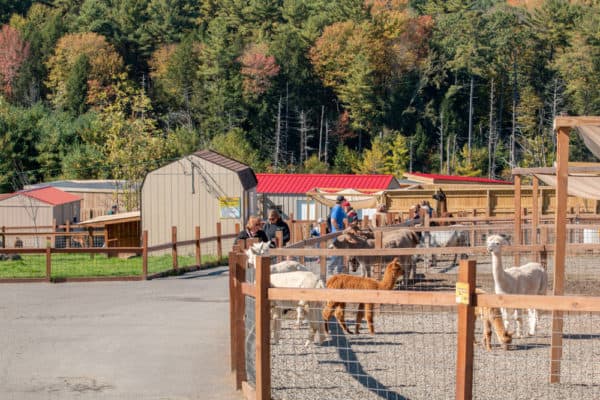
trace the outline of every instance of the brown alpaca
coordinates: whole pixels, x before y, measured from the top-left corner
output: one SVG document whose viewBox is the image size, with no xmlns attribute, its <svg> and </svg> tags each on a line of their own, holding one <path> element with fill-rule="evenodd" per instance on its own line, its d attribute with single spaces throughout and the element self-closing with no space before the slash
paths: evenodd
<svg viewBox="0 0 600 400">
<path fill-rule="evenodd" d="M 377 290 L 390 290 L 394 288 L 396 281 L 404 272 L 401 264 L 399 263 L 398 258 L 394 258 L 387 266 L 382 281 L 378 281 L 372 278 L 362 277 L 344 274 L 333 275 L 327 282 L 327 288 L 338 289 L 354 289 Z M 345 333 L 350 334 L 344 319 L 344 312 L 346 303 L 330 301 L 328 301 L 322 312 L 323 319 L 325 323 L 325 330 L 328 335 L 329 331 L 328 321 L 335 309 L 335 317 Z M 373 303 L 359 303 L 356 318 L 356 326 L 355 333 L 358 334 L 364 313 L 370 334 L 374 334 L 373 317 Z"/>
<path fill-rule="evenodd" d="M 508 346 L 512 341 L 512 333 L 506 331 L 504 325 L 500 309 L 496 307 L 475 307 L 475 313 L 476 317 L 481 319 L 483 323 L 483 346 L 490 352 L 492 348 L 491 346 L 492 326 L 496 334 L 496 335 L 504 350 L 508 350 Z M 480 289 L 476 289 L 476 293 L 481 294 L 486 292 Z"/>
</svg>

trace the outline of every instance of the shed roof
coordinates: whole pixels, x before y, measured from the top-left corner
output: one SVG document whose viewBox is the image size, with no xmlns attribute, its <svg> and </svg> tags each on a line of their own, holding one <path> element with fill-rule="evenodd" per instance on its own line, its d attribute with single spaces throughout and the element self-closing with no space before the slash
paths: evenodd
<svg viewBox="0 0 600 400">
<path fill-rule="evenodd" d="M 74 195 L 52 187 L 43 187 L 34 189 L 24 190 L 4 195 L 0 200 L 2 200 L 16 196 L 21 195 L 28 197 L 33 198 L 51 205 L 59 205 L 83 200 L 80 196 Z"/>
<path fill-rule="evenodd" d="M 132 222 L 139 222 L 141 218 L 140 215 L 140 211 L 129 211 L 131 212 L 126 212 L 109 215 L 103 215 L 87 220 L 81 222 L 76 225 L 83 226 L 102 226 L 121 223 Z"/>
<path fill-rule="evenodd" d="M 397 183 L 393 175 L 362 175 L 340 174 L 278 174 L 267 173 L 263 174 L 255 174 L 258 180 L 257 193 L 273 193 L 304 194 L 316 188 L 349 189 L 357 189 L 362 190 L 366 189 L 377 190 L 387 189 Z"/>
<path fill-rule="evenodd" d="M 91 192 L 113 192 L 126 189 L 128 183 L 124 180 L 102 179 L 104 180 L 60 180 L 29 185 L 25 186 L 25 189 L 34 189 L 51 186 L 68 192 L 78 191 Z"/>
<path fill-rule="evenodd" d="M 422 183 L 438 184 L 445 183 L 484 184 L 507 184 L 511 185 L 513 183 L 507 181 L 477 177 L 457 176 L 453 175 L 431 174 L 416 172 L 404 173 L 405 177 L 411 180 L 418 181 Z"/>
<path fill-rule="evenodd" d="M 248 190 L 257 186 L 257 178 L 252 169 L 247 165 L 213 151 L 209 150 L 200 150 L 192 154 L 198 157 L 232 171 L 237 173 L 244 189 Z"/>
</svg>

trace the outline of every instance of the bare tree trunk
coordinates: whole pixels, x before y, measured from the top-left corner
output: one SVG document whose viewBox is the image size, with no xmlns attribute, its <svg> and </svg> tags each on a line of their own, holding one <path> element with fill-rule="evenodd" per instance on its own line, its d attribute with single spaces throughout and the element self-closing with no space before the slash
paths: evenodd
<svg viewBox="0 0 600 400">
<path fill-rule="evenodd" d="M 322 140 L 323 126 L 324 110 L 324 106 L 322 106 L 320 123 L 319 136 L 319 141 L 318 156 L 318 160 L 321 161 L 322 157 Z"/>
<path fill-rule="evenodd" d="M 446 143 L 446 174 L 449 175 L 450 175 L 450 148 L 451 136 L 450 134 L 447 138 Z"/>
<path fill-rule="evenodd" d="M 274 158 L 274 170 L 278 172 L 278 167 L 280 156 L 280 152 L 281 130 L 281 115 L 282 101 L 282 97 L 280 96 L 278 107 L 278 109 L 276 131 Z"/>
<path fill-rule="evenodd" d="M 325 120 L 325 134 L 324 153 L 324 159 L 325 163 L 328 163 L 328 133 L 329 131 L 328 126 L 328 122 L 329 121 Z"/>
<path fill-rule="evenodd" d="M 469 110 L 468 133 L 468 156 L 467 156 L 469 165 L 471 162 L 472 142 L 473 120 L 473 102 L 474 82 L 474 78 L 475 77 L 471 76 L 470 85 L 469 106 Z"/>
<path fill-rule="evenodd" d="M 494 131 L 493 122 L 494 108 L 493 104 L 494 94 L 494 81 L 493 77 L 491 81 L 490 98 L 489 123 L 488 148 L 488 176 L 491 180 L 494 167 L 493 169 L 493 141 Z"/>
<path fill-rule="evenodd" d="M 439 133 L 440 139 L 439 146 L 440 166 L 439 170 L 441 175 L 442 173 L 443 175 L 443 164 L 444 136 L 443 115 L 443 110 L 440 110 L 440 122 Z"/>
<path fill-rule="evenodd" d="M 413 169 L 413 146 L 414 138 L 412 135 L 410 139 L 409 156 L 409 173 L 412 173 Z"/>
</svg>

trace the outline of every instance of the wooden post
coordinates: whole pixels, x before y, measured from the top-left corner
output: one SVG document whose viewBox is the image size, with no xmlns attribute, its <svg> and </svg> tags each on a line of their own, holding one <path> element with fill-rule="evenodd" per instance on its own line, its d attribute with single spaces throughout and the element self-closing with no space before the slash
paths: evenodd
<svg viewBox="0 0 600 400">
<path fill-rule="evenodd" d="M 6 228 L 7 227 L 3 226 L 1 228 L 1 246 L 2 248 L 6 248 L 6 238 L 5 236 Z"/>
<path fill-rule="evenodd" d="M 52 242 L 51 244 L 52 238 L 47 236 L 46 241 L 46 247 L 45 251 L 46 257 L 46 279 L 51 282 L 51 250 Z"/>
<path fill-rule="evenodd" d="M 234 232 L 235 230 L 236 235 L 240 233 L 241 229 L 240 228 L 240 223 L 235 223 Z"/>
<path fill-rule="evenodd" d="M 556 194 L 555 225 L 555 236 L 554 253 L 555 259 L 554 268 L 553 295 L 564 295 L 564 281 L 565 263 L 567 231 L 566 232 L 567 208 L 568 167 L 569 145 L 569 132 L 570 128 L 564 127 L 559 127 L 557 134 L 557 161 L 556 173 L 557 177 Z M 551 346 L 550 383 L 556 383 L 560 382 L 560 365 L 562 354 L 563 311 L 553 310 Z"/>
<path fill-rule="evenodd" d="M 522 226 L 521 185 L 521 175 L 514 175 L 514 216 L 515 220 L 514 229 L 514 237 L 513 244 L 518 245 L 522 245 Z M 515 267 L 520 265 L 520 253 L 516 252 L 513 255 L 514 263 Z"/>
<path fill-rule="evenodd" d="M 142 234 L 142 276 L 144 280 L 147 279 L 148 271 L 148 231 L 144 230 Z"/>
<path fill-rule="evenodd" d="M 230 370 L 233 372 L 236 368 L 236 356 L 238 352 L 237 345 L 238 339 L 236 335 L 236 318 L 235 314 L 236 310 L 235 301 L 236 303 L 235 288 L 235 283 L 237 256 L 236 250 L 229 252 L 229 291 L 229 298 L 230 334 Z"/>
<path fill-rule="evenodd" d="M 172 236 L 171 240 L 172 246 L 172 266 L 175 271 L 178 269 L 177 248 L 177 228 L 176 226 L 172 226 Z"/>
<path fill-rule="evenodd" d="M 291 243 L 295 243 L 302 240 L 303 240 L 302 233 L 301 225 L 296 221 L 295 221 L 293 226 L 294 226 L 293 232 L 294 230 L 294 242 Z"/>
<path fill-rule="evenodd" d="M 540 217 L 539 202 L 539 180 L 537 176 L 533 176 L 532 197 L 532 229 L 531 244 L 534 245 L 539 243 L 538 237 L 539 221 Z"/>
<path fill-rule="evenodd" d="M 245 341 L 245 323 L 244 319 L 245 309 L 245 301 L 242 293 L 241 284 L 246 279 L 245 270 L 243 266 L 246 265 L 246 257 L 244 253 L 239 253 L 234 256 L 233 273 L 233 309 L 234 327 L 232 331 L 235 351 L 231 351 L 234 363 L 234 368 L 236 372 L 236 390 L 242 389 L 242 382 L 248 378 L 246 376 L 245 355 L 246 350 L 244 345 Z"/>
<path fill-rule="evenodd" d="M 66 220 L 65 226 L 65 230 L 67 234 L 65 237 L 65 246 L 66 248 L 70 248 L 71 237 L 70 234 L 71 229 L 70 228 L 70 220 Z"/>
<path fill-rule="evenodd" d="M 491 203 L 490 191 L 488 188 L 486 191 L 486 215 L 488 218 L 492 216 L 491 213 L 491 208 L 492 210 Z"/>
<path fill-rule="evenodd" d="M 256 259 L 256 292 L 255 313 L 256 325 L 255 323 L 256 353 L 256 400 L 271 400 L 271 394 L 270 335 L 270 306 L 268 296 L 268 289 L 270 285 L 270 258 L 258 256 Z"/>
<path fill-rule="evenodd" d="M 223 256 L 222 247 L 222 226 L 221 222 L 217 222 L 216 224 L 217 242 L 217 256 L 219 261 L 221 261 Z"/>
<path fill-rule="evenodd" d="M 56 233 L 58 232 L 58 227 L 57 220 L 55 219 L 53 219 L 53 232 Z M 55 238 L 56 240 L 56 236 L 55 234 L 50 237 L 52 244 L 51 242 L 51 247 L 56 247 Z"/>
<path fill-rule="evenodd" d="M 378 256 L 377 260 L 377 264 L 371 268 L 374 268 L 373 275 L 377 280 L 381 280 L 382 270 L 382 258 Z M 383 246 L 383 231 L 379 230 L 374 232 L 375 240 L 375 248 L 380 250 Z M 407 266 L 403 266 L 404 269 Z"/>
<path fill-rule="evenodd" d="M 199 268 L 201 267 L 201 247 L 200 243 L 201 235 L 200 227 L 196 225 L 195 230 L 195 249 L 196 263 Z"/>
<path fill-rule="evenodd" d="M 476 260 L 461 260 L 459 266 L 459 271 L 457 279 L 457 303 L 459 300 L 459 291 L 466 292 L 467 298 L 467 304 L 459 303 L 457 307 L 458 315 L 458 333 L 457 354 L 456 377 L 456 400 L 472 400 L 473 372 L 474 338 L 475 313 L 474 312 L 473 301 L 476 283 Z"/>
<path fill-rule="evenodd" d="M 322 282 L 326 282 L 327 266 L 327 257 L 325 256 L 320 256 L 320 278 L 324 281 Z M 319 242 L 319 246 L 322 250 L 327 248 L 327 242 L 324 240 Z M 325 232 L 324 229 L 323 232 Z"/>
<path fill-rule="evenodd" d="M 283 247 L 283 231 L 276 231 L 275 235 L 276 243 L 276 247 L 280 248 Z M 299 262 L 302 264 L 304 264 L 304 256 L 301 256 Z M 278 263 L 282 261 L 282 256 L 278 256 L 277 259 Z"/>
</svg>

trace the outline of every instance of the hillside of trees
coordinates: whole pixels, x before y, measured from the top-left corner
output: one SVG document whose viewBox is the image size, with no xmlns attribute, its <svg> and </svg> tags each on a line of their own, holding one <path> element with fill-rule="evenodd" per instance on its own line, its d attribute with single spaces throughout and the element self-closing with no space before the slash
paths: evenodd
<svg viewBox="0 0 600 400">
<path fill-rule="evenodd" d="M 381 0 L 0 0 L 0 193 L 20 189 L 24 184 L 60 179 L 116 179 L 141 180 L 145 173 L 200 148 L 209 148 L 252 166 L 256 172 L 401 173 L 411 171 L 490 177 L 508 177 L 512 167 L 551 166 L 555 156 L 555 137 L 551 126 L 556 115 L 600 115 L 600 1 Z M 580 144 L 571 147 L 573 160 L 589 160 L 590 156 Z"/>
</svg>

